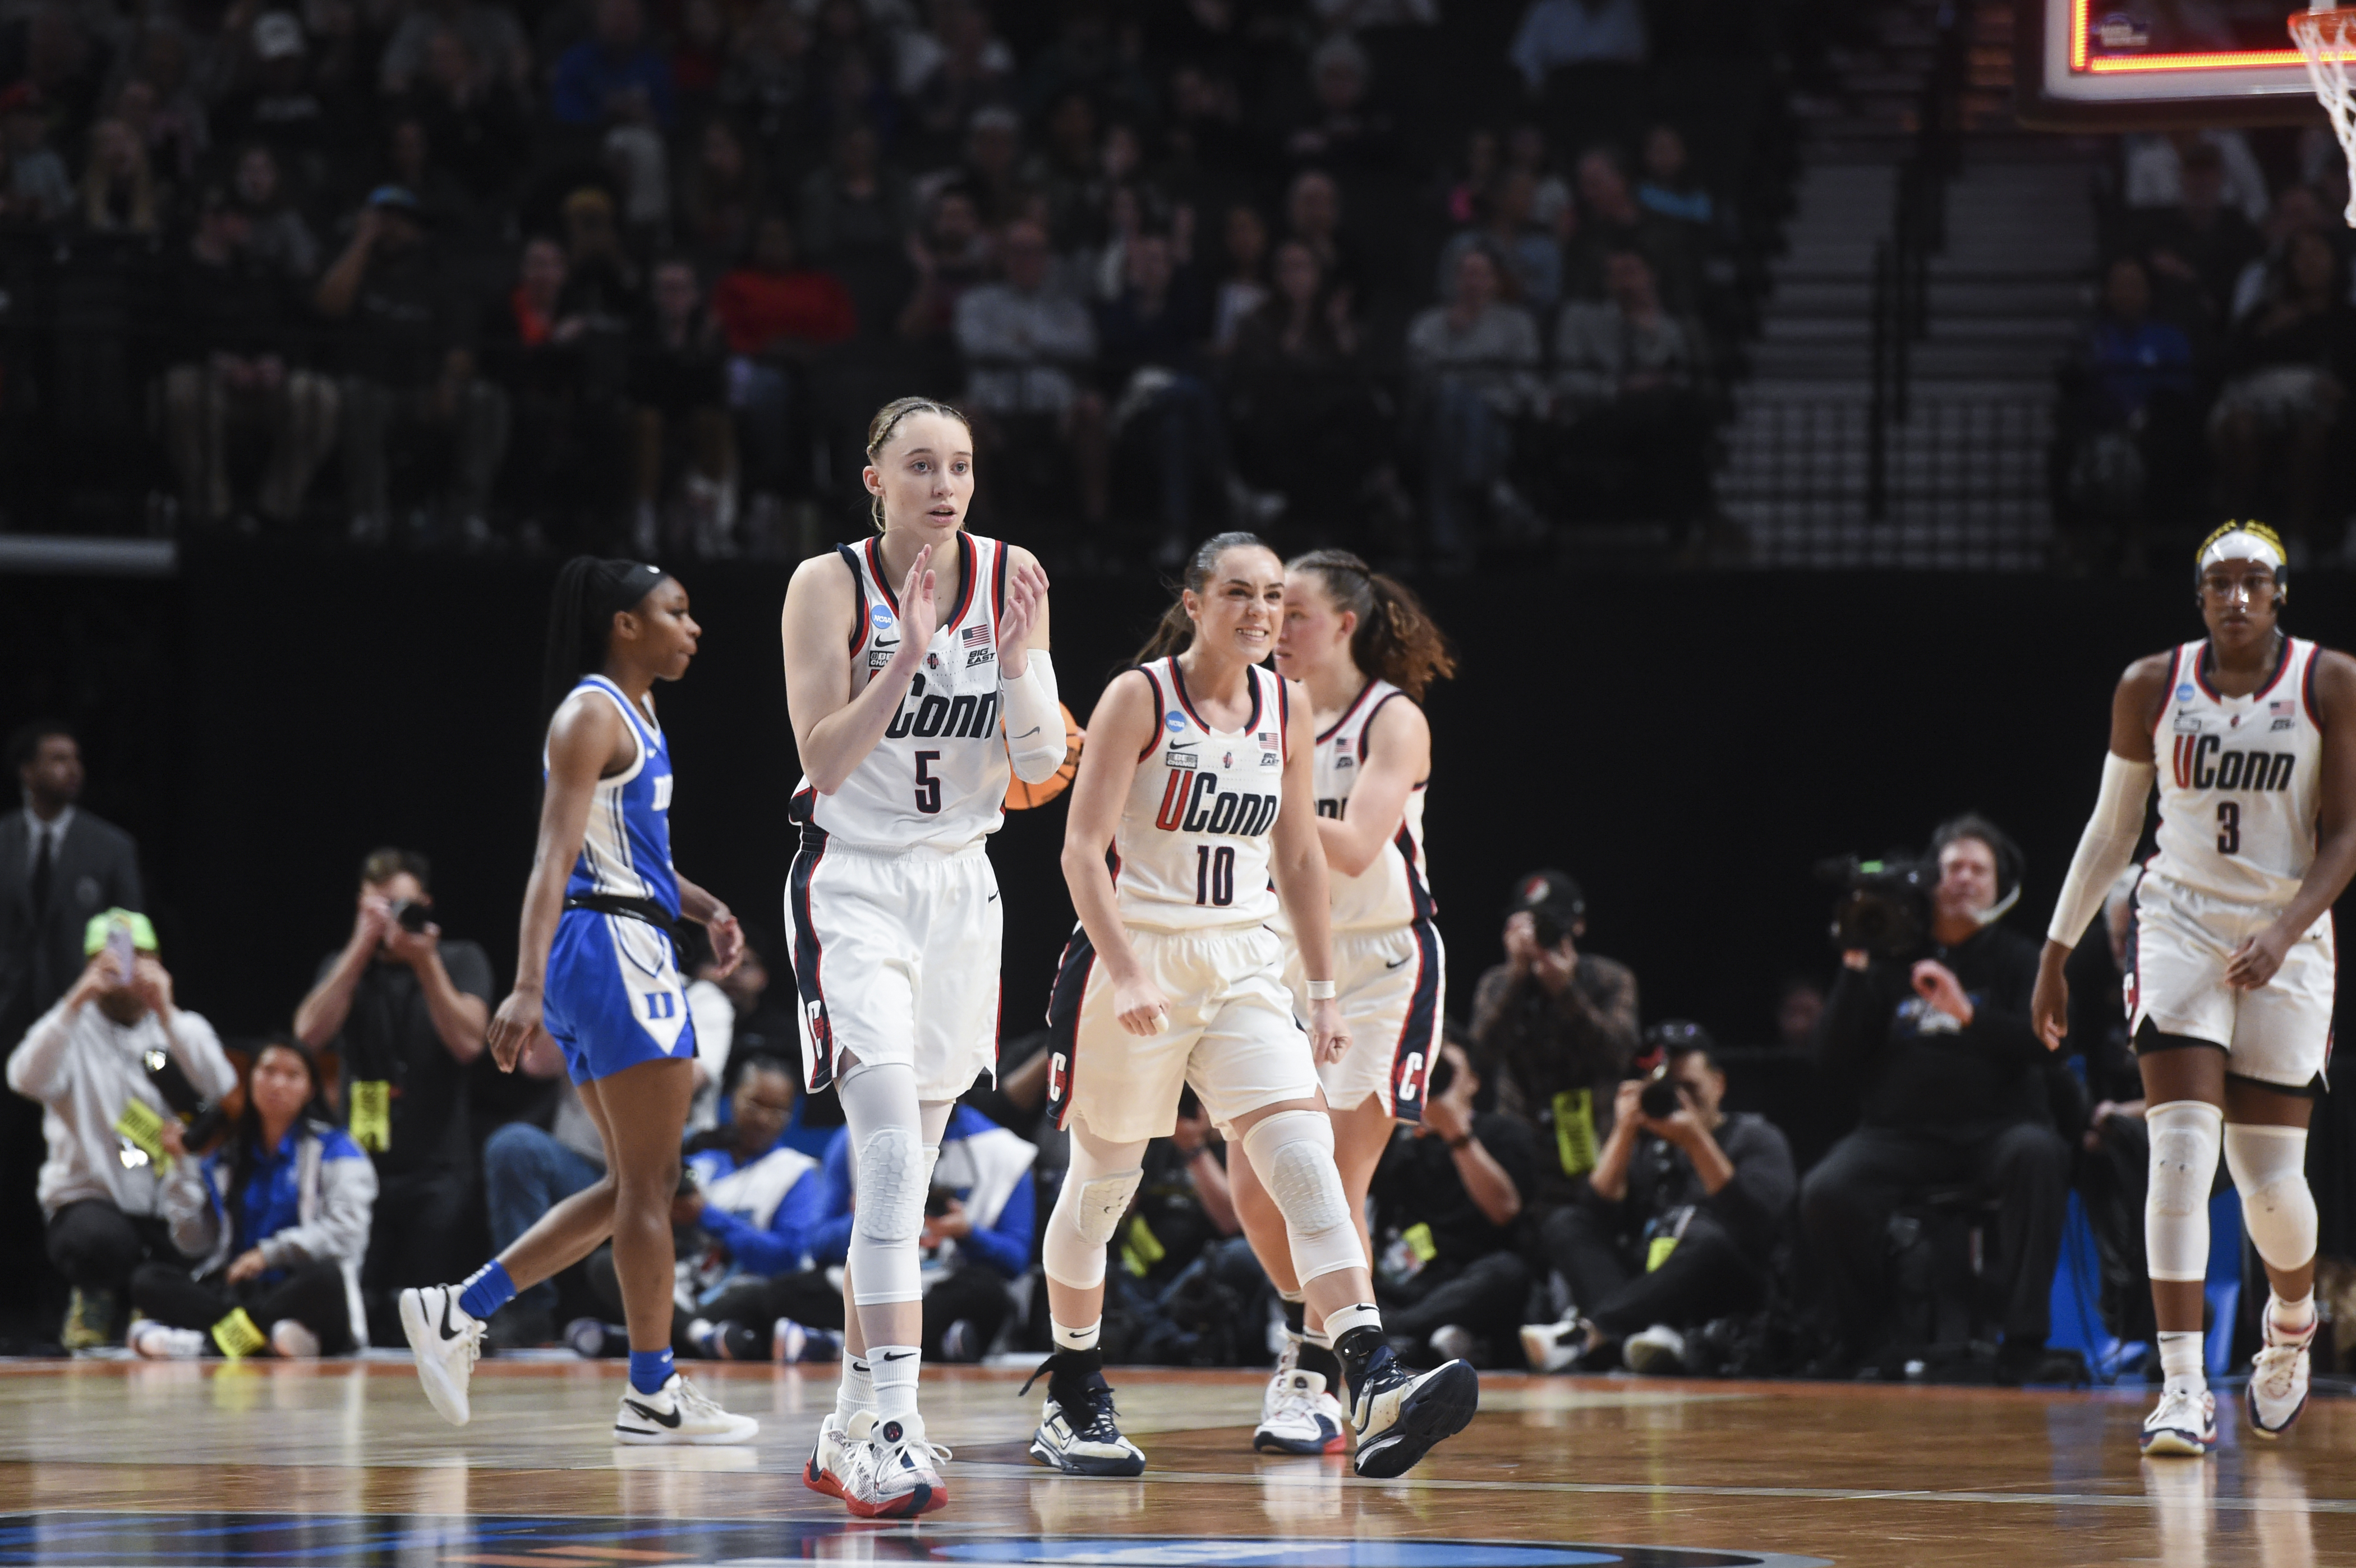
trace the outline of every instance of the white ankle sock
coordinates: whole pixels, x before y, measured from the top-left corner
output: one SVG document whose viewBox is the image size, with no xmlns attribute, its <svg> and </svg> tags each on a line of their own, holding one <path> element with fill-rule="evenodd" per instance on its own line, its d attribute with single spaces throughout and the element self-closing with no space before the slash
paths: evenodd
<svg viewBox="0 0 2356 1568">
<path fill-rule="evenodd" d="M 914 1346 L 872 1347 L 868 1357 L 874 1392 L 874 1411 L 880 1423 L 887 1426 L 896 1422 L 911 1433 L 921 1434 L 917 1403 L 920 1349 Z"/>
<path fill-rule="evenodd" d="M 2315 1326 L 2318 1316 L 2314 1296 L 2311 1289 L 2309 1294 L 2295 1302 L 2272 1295 L 2268 1309 L 2268 1320 L 2277 1332 L 2294 1337 L 2306 1334 Z"/>
<path fill-rule="evenodd" d="M 1101 1318 L 1077 1329 L 1051 1319 L 1053 1343 L 1057 1349 L 1085 1350 L 1096 1348 L 1100 1340 Z"/>
<path fill-rule="evenodd" d="M 2188 1391 L 2196 1395 L 2206 1391 L 2205 1374 L 2202 1359 L 2203 1337 L 2200 1332 L 2163 1332 L 2157 1335 L 2166 1391 Z"/>
<path fill-rule="evenodd" d="M 846 1356 L 843 1362 L 835 1411 L 838 1424 L 847 1427 L 852 1416 L 862 1411 L 873 1411 L 876 1407 L 876 1391 L 870 1360 Z"/>
</svg>

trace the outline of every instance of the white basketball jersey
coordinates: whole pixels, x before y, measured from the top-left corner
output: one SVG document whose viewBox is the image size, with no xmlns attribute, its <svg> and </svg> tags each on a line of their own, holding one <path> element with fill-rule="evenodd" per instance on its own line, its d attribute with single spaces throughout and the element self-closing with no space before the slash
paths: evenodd
<svg viewBox="0 0 2356 1568">
<path fill-rule="evenodd" d="M 2314 699 L 2315 643 L 2291 638 L 2272 680 L 2250 697 L 2223 697 L 2213 687 L 2206 639 L 2182 644 L 2173 659 L 2168 700 L 2156 726 L 2160 814 L 2152 872 L 2190 891 L 2246 904 L 2282 905 L 2291 901 L 2316 853 L 2321 734 Z"/>
<path fill-rule="evenodd" d="M 796 792 L 798 813 L 851 846 L 891 854 L 923 845 L 956 851 L 999 829 L 1012 771 L 1001 729 L 996 632 L 1005 586 L 1006 550 L 1001 542 L 959 532 L 961 576 L 956 603 L 945 605 L 925 660 L 884 736 L 832 795 L 819 794 L 805 777 Z M 872 681 L 892 660 L 901 643 L 897 595 L 883 567 L 878 538 L 854 545 L 837 546 L 855 575 L 860 620 L 851 646 L 854 682 Z"/>
<path fill-rule="evenodd" d="M 1402 820 L 1390 832 L 1391 849 L 1355 877 L 1330 872 L 1333 931 L 1341 932 L 1396 929 L 1432 916 L 1435 907 L 1429 891 L 1423 844 L 1423 816 L 1427 781 L 1418 781 L 1408 798 Z M 1411 701 L 1398 687 L 1378 678 L 1370 680 L 1337 722 L 1317 736 L 1313 770 L 1317 814 L 1322 818 L 1343 818 L 1357 773 L 1366 764 L 1366 734 L 1376 714 L 1392 700 Z"/>
<path fill-rule="evenodd" d="M 1265 924 L 1280 908 L 1269 873 L 1271 831 L 1280 805 L 1289 699 L 1279 676 L 1258 666 L 1248 668 L 1253 703 L 1242 729 L 1215 731 L 1195 712 L 1173 658 L 1140 667 L 1153 693 L 1161 725 L 1154 744 L 1143 753 L 1115 836 L 1112 869 L 1120 917 L 1127 925 L 1164 932 Z"/>
</svg>

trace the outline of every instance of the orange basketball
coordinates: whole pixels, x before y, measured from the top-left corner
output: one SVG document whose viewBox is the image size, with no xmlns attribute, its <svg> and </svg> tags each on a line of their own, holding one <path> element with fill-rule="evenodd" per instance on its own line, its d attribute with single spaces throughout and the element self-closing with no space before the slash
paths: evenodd
<svg viewBox="0 0 2356 1568">
<path fill-rule="evenodd" d="M 1085 736 L 1067 706 L 1059 703 L 1066 741 L 1066 754 L 1062 766 L 1047 779 L 1035 783 L 1027 783 L 1018 777 L 1012 779 L 1005 799 L 1005 808 L 1010 811 L 1021 811 L 1046 805 L 1068 789 L 1076 772 Z"/>
</svg>

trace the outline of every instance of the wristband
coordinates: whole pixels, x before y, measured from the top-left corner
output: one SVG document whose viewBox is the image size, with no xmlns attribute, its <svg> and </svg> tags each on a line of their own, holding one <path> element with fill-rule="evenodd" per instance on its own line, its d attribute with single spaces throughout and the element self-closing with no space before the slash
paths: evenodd
<svg viewBox="0 0 2356 1568">
<path fill-rule="evenodd" d="M 1447 1140 L 1446 1146 L 1451 1153 L 1460 1152 L 1469 1145 L 1473 1140 L 1474 1134 L 1469 1131 L 1457 1138 Z"/>
<path fill-rule="evenodd" d="M 1336 982 L 1330 980 L 1311 980 L 1306 983 L 1306 993 L 1311 1002 L 1331 1000 L 1336 997 Z"/>
</svg>

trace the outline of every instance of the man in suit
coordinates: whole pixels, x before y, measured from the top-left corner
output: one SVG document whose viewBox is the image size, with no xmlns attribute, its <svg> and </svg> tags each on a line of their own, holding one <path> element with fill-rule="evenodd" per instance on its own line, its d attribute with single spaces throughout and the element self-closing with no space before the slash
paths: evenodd
<svg viewBox="0 0 2356 1568">
<path fill-rule="evenodd" d="M 127 833 L 77 806 L 85 778 L 79 745 L 70 728 L 58 722 L 37 722 L 20 727 L 8 740 L 7 760 L 21 784 L 22 810 L 0 816 L 0 1050 L 9 1050 L 78 979 L 84 969 L 83 934 L 91 917 L 111 908 L 145 911 L 134 841 Z M 15 1095 L 0 1095 L 0 1257 L 41 1258 L 42 1216 L 35 1198 L 35 1180 L 44 1152 L 39 1106 Z M 0 1309 L 17 1315 L 34 1309 L 52 1283 L 39 1268 L 0 1271 Z"/>
</svg>

